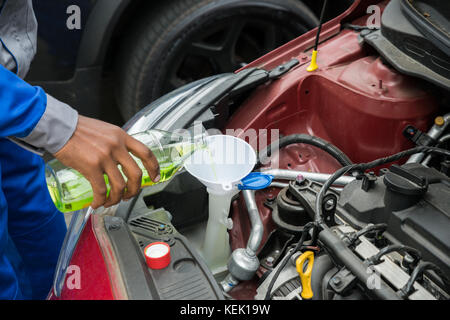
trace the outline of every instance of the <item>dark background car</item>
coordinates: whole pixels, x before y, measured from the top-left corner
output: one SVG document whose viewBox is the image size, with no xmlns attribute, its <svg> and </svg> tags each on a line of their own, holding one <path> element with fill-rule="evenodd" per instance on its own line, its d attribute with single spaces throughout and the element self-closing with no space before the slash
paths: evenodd
<svg viewBox="0 0 450 320">
<path fill-rule="evenodd" d="M 47 92 L 77 108 L 82 114 L 121 124 L 142 108 L 161 95 L 189 82 L 214 74 L 233 71 L 316 26 L 323 1 L 312 0 L 177 0 L 155 1 L 133 0 L 33 0 L 39 26 L 38 51 L 27 79 L 33 84 L 42 86 Z M 348 7 L 352 1 L 329 1 L 327 19 L 337 15 Z M 80 8 L 80 28 L 69 28 L 67 24 L 74 21 L 76 11 L 67 8 L 74 5 Z"/>
</svg>

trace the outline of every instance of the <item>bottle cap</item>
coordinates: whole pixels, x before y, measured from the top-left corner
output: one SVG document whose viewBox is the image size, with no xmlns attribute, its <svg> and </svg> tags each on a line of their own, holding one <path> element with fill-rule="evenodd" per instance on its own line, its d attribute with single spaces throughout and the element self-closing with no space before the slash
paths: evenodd
<svg viewBox="0 0 450 320">
<path fill-rule="evenodd" d="M 274 178 L 272 175 L 265 174 L 258 172 L 255 172 L 251 173 L 246 177 L 241 180 L 241 184 L 237 186 L 239 190 L 261 190 L 267 188 L 272 182 Z"/>
<path fill-rule="evenodd" d="M 170 264 L 171 260 L 170 251 L 170 247 L 167 243 L 161 242 L 156 242 L 148 245 L 144 250 L 147 266 L 152 269 L 164 269 Z"/>
</svg>

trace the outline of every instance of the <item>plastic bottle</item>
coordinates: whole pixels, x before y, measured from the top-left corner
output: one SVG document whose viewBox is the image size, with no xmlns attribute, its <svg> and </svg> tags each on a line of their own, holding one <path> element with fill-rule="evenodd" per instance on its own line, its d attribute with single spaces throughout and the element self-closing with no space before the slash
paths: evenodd
<svg viewBox="0 0 450 320">
<path fill-rule="evenodd" d="M 186 136 L 164 131 L 156 130 L 149 130 L 132 136 L 151 149 L 159 163 L 161 179 L 158 183 L 164 182 L 172 178 L 179 169 L 182 168 L 184 161 L 196 150 L 205 146 L 204 137 L 186 139 Z M 46 181 L 49 192 L 54 203 L 58 210 L 65 213 L 80 210 L 89 206 L 93 200 L 93 191 L 91 185 L 87 179 L 77 171 L 71 168 L 65 166 L 57 160 L 53 160 L 46 164 Z M 151 186 L 155 184 L 151 179 L 141 160 L 132 155 L 134 159 L 143 172 L 141 187 Z M 105 180 L 109 195 L 110 188 L 107 176 L 105 174 Z M 118 169 L 122 172 L 120 165 Z"/>
</svg>

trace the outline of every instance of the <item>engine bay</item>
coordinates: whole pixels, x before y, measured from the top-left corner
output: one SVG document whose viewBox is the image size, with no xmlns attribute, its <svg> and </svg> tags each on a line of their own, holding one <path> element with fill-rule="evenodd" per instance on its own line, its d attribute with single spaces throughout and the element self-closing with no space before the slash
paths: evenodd
<svg viewBox="0 0 450 320">
<path fill-rule="evenodd" d="M 376 37 L 390 38 L 383 31 L 383 23 L 392 29 L 392 12 L 399 10 L 400 0 L 379 2 L 386 14 L 380 30 L 364 28 L 367 16 L 344 15 L 325 28 L 319 54 L 320 69 L 312 75 L 305 70 L 311 59 L 311 34 L 307 34 L 252 63 L 236 74 L 236 78 L 253 68 L 260 68 L 249 77 L 258 78 L 262 69 L 283 72 L 276 76 L 264 75 L 250 91 L 245 84 L 237 84 L 239 95 L 214 100 L 213 107 L 194 111 L 180 108 L 184 115 L 173 122 L 180 127 L 189 127 L 194 120 L 200 120 L 205 129 L 219 128 L 222 133 L 248 141 L 259 155 L 268 155 L 268 161 L 259 161 L 254 173 L 272 178 L 271 183 L 263 188 L 238 190 L 229 200 L 225 216 L 218 222 L 226 231 L 226 237 L 210 238 L 218 254 L 226 255 L 226 262 L 213 266 L 204 254 L 205 233 L 209 226 L 211 197 L 205 186 L 185 171 L 181 171 L 169 181 L 141 191 L 140 196 L 119 206 L 113 215 L 95 217 L 93 224 L 105 229 L 121 270 L 121 279 L 130 298 L 160 299 L 301 300 L 361 300 L 372 299 L 449 300 L 450 296 L 450 124 L 448 81 L 429 81 L 430 73 L 417 79 L 415 72 L 406 72 L 397 62 L 386 58 L 383 43 L 376 42 Z M 173 256 L 169 266 L 161 270 L 152 270 L 145 265 L 144 250 L 152 242 L 164 242 L 170 246 Z M 268 131 L 277 130 L 279 139 L 273 141 Z M 411 40 L 399 30 L 404 39 L 398 46 Z M 157 123 L 161 126 L 169 121 L 167 116 Z M 248 132 L 257 133 L 256 142 Z M 204 101 L 191 100 L 201 106 Z"/>
<path fill-rule="evenodd" d="M 291 48 L 300 62 L 281 79 L 259 87 L 232 112 L 220 103 L 215 105 L 213 122 L 203 121 L 205 128 L 221 126 L 221 131 L 245 140 L 251 139 L 247 132 L 263 130 L 255 143 L 260 154 L 272 154 L 266 150 L 276 142 L 279 149 L 268 163 L 259 163 L 256 171 L 273 177 L 272 184 L 261 190 L 242 190 L 231 199 L 230 213 L 222 222 L 228 230 L 230 250 L 227 264 L 220 269 L 207 265 L 202 256 L 202 243 L 208 219 L 208 195 L 205 187 L 184 171 L 159 189 L 145 190 L 129 209 L 120 208 L 115 216 L 125 220 L 141 249 L 153 241 L 164 241 L 172 245 L 176 255 L 180 255 L 174 266 L 149 277 L 154 280 L 155 296 L 167 299 L 167 288 L 175 288 L 173 298 L 221 298 L 242 300 L 295 299 L 342 300 L 351 299 L 450 299 L 450 188 L 447 126 L 450 121 L 449 115 L 445 110 L 449 92 L 426 81 L 415 79 L 394 68 L 374 47 L 369 39 L 379 31 L 353 27 L 365 21 L 363 16 L 320 45 L 322 69 L 312 76 L 304 69 L 310 58 L 296 47 Z M 269 54 L 264 60 L 264 68 L 269 69 L 291 58 Z M 261 142 L 273 128 L 279 130 L 280 141 Z M 399 1 L 391 1 L 386 9 L 391 13 L 398 9 Z M 348 168 L 332 180 L 341 167 Z M 218 251 L 223 249 L 220 243 L 215 245 Z M 368 162 L 371 166 L 355 165 Z M 185 278 L 194 279 L 187 285 Z M 176 275 L 182 272 L 183 280 Z M 304 43 L 297 46 L 304 50 Z"/>
</svg>

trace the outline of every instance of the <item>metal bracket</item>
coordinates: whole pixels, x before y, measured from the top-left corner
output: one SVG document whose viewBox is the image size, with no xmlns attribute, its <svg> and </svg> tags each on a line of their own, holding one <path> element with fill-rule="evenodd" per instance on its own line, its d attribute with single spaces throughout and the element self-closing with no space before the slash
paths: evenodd
<svg viewBox="0 0 450 320">
<path fill-rule="evenodd" d="M 329 282 L 329 286 L 337 293 L 340 294 L 344 294 L 353 288 L 356 282 L 357 277 L 353 275 L 347 268 L 343 267 L 342 269 L 331 278 Z"/>
</svg>

